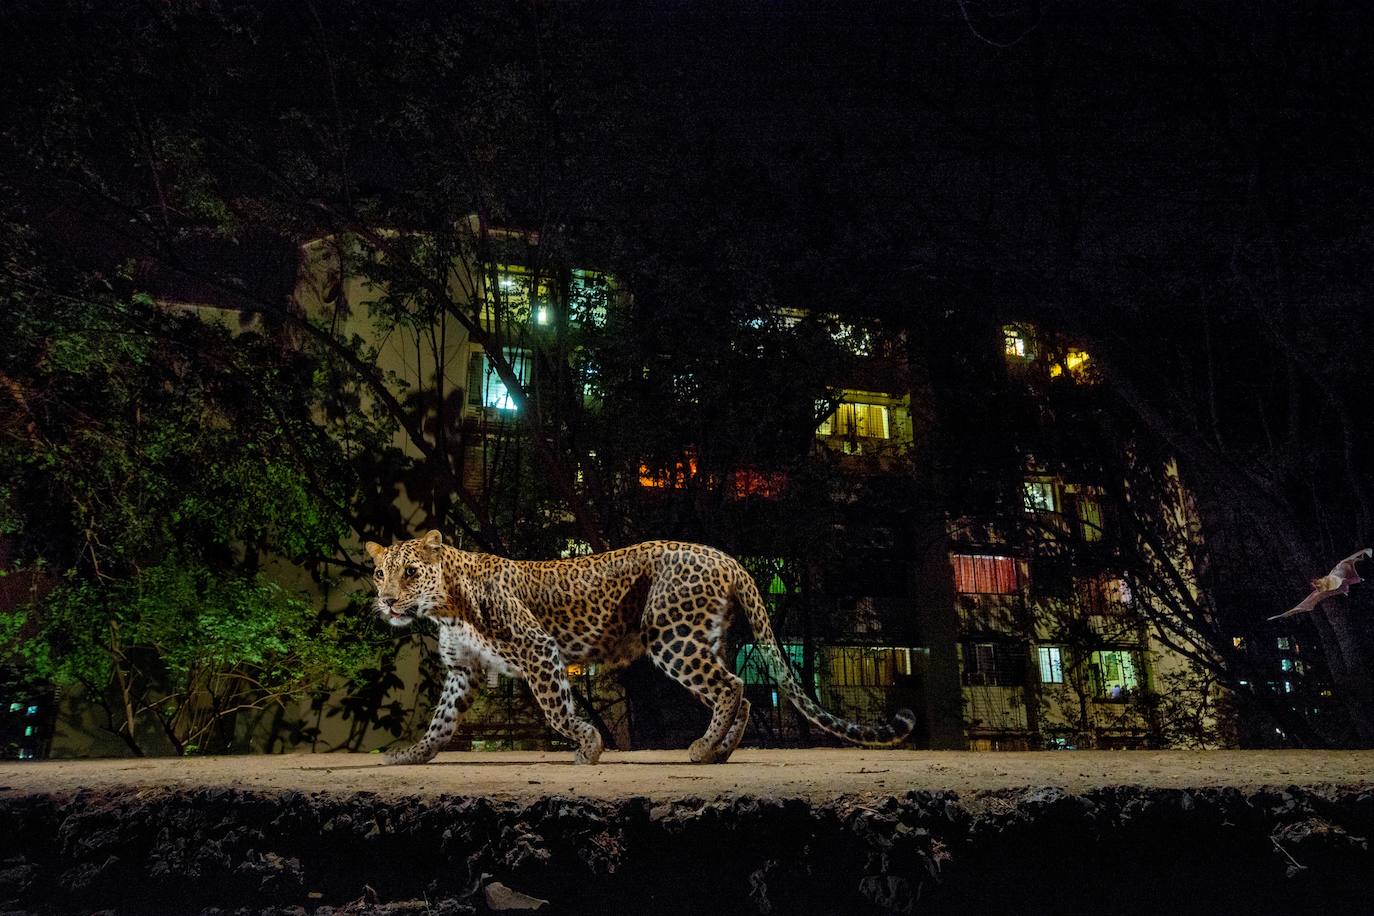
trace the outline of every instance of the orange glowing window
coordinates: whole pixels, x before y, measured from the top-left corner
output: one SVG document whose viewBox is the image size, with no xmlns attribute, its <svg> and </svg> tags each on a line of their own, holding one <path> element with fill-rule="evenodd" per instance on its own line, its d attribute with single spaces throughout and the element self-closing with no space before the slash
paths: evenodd
<svg viewBox="0 0 1374 916">
<path fill-rule="evenodd" d="M 691 481 L 697 477 L 698 471 L 696 456 L 689 452 L 684 459 L 675 461 L 671 468 L 651 468 L 646 464 L 641 464 L 639 471 L 639 482 L 642 487 L 656 489 L 685 489 Z"/>
<path fill-rule="evenodd" d="M 765 499 L 778 499 L 782 494 L 788 479 L 786 473 L 778 471 L 766 472 L 744 467 L 732 473 L 734 499 L 742 499 L 753 496 Z"/>
<path fill-rule="evenodd" d="M 956 592 L 968 594 L 1013 594 L 1019 590 L 1016 562 L 1012 557 L 989 555 L 951 555 L 954 574 Z"/>
</svg>

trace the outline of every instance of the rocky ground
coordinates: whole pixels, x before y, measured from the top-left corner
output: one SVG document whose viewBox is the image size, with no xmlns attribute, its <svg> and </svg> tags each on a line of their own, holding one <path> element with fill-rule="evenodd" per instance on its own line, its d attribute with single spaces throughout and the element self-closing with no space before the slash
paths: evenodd
<svg viewBox="0 0 1374 916">
<path fill-rule="evenodd" d="M 681 752 L 612 754 L 598 767 L 573 768 L 562 754 L 452 754 L 424 767 L 380 768 L 372 758 L 342 756 L 53 762 L 0 766 L 0 912 L 48 913 L 457 914 L 540 906 L 544 913 L 851 913 L 984 911 L 1130 913 L 1203 910 L 1213 913 L 1369 912 L 1374 898 L 1374 753 L 1152 753 L 977 754 L 817 750 L 743 752 L 724 767 L 692 767 Z"/>
</svg>

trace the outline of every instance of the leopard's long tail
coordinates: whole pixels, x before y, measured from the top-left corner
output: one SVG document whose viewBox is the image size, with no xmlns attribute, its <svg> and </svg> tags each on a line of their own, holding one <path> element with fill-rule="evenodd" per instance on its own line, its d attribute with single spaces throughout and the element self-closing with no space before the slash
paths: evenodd
<svg viewBox="0 0 1374 916">
<path fill-rule="evenodd" d="M 746 614 L 758 647 L 762 652 L 780 689 L 801 715 L 818 728 L 836 737 L 856 744 L 880 746 L 896 745 L 905 740 L 915 727 L 916 717 L 909 709 L 900 709 L 889 723 L 877 726 L 867 726 L 837 717 L 823 709 L 806 695 L 799 680 L 783 653 L 771 626 L 766 607 L 751 574 L 738 566 L 735 588 L 736 599 Z"/>
</svg>

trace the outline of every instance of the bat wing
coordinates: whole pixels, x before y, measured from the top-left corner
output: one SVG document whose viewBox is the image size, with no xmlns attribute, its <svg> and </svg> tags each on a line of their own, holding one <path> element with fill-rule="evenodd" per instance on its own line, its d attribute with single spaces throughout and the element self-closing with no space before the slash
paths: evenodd
<svg viewBox="0 0 1374 916">
<path fill-rule="evenodd" d="M 1336 565 L 1327 576 L 1335 578 L 1343 584 L 1355 584 L 1363 581 L 1355 567 L 1355 563 L 1370 556 L 1374 549 L 1365 548 L 1346 558 Z"/>
<path fill-rule="evenodd" d="M 1357 562 L 1362 559 L 1367 559 L 1374 555 L 1374 548 L 1365 548 L 1358 551 L 1345 559 L 1342 563 L 1352 563 Z"/>
<path fill-rule="evenodd" d="M 1313 610 L 1320 602 L 1335 594 L 1348 594 L 1350 585 L 1365 581 L 1359 576 L 1354 564 L 1359 561 L 1374 556 L 1374 548 L 1364 548 L 1341 561 L 1325 576 L 1313 581 L 1313 591 L 1297 605 L 1284 613 L 1268 618 L 1274 620 Z"/>
<path fill-rule="evenodd" d="M 1268 620 L 1275 620 L 1311 611 L 1323 600 L 1336 592 L 1336 590 L 1314 590 L 1296 606 L 1281 614 L 1270 617 Z"/>
</svg>

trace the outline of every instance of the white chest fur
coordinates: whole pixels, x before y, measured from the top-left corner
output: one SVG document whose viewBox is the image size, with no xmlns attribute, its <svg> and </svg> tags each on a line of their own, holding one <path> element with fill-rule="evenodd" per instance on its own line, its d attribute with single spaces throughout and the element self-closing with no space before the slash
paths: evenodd
<svg viewBox="0 0 1374 916">
<path fill-rule="evenodd" d="M 500 654 L 490 641 L 477 632 L 466 622 L 440 624 L 439 645 L 441 655 L 448 666 L 465 665 L 487 672 L 489 676 L 500 675 L 511 677 L 523 677 L 523 671 L 515 664 Z"/>
</svg>

